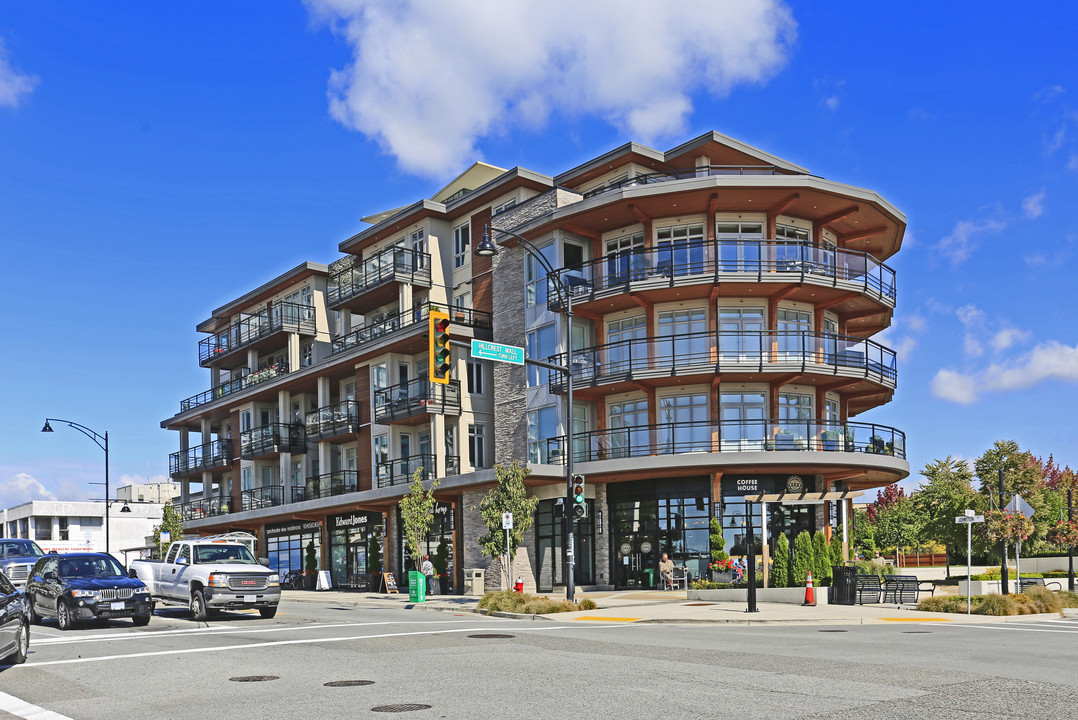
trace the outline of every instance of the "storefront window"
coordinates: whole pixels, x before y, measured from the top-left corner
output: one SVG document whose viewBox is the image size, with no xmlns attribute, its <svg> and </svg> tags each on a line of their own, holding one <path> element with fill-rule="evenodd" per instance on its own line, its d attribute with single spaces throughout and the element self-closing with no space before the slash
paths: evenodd
<svg viewBox="0 0 1078 720">
<path fill-rule="evenodd" d="M 314 541 L 315 555 L 319 560 L 319 569 L 321 569 L 321 525 L 317 522 L 293 522 L 280 525 L 266 527 L 267 547 L 267 554 L 270 560 L 270 567 L 282 577 L 292 570 L 302 570 L 307 544 Z"/>
<path fill-rule="evenodd" d="M 563 516 L 556 511 L 557 500 L 542 500 L 537 506 L 535 527 L 537 558 L 537 589 L 541 592 L 551 592 L 555 585 L 565 585 L 565 549 Z M 588 510 L 587 518 L 576 520 L 574 530 L 575 584 L 580 585 L 595 584 L 594 536 L 595 532 L 595 504 L 590 498 L 586 502 Z"/>
<path fill-rule="evenodd" d="M 377 585 L 371 581 L 373 576 L 384 571 L 384 530 L 382 513 L 355 512 L 327 517 L 330 546 L 330 569 L 334 587 L 362 590 L 377 589 Z"/>
<path fill-rule="evenodd" d="M 446 595 L 455 591 L 455 567 L 454 558 L 455 515 L 449 503 L 439 502 L 435 505 L 433 522 L 422 545 L 422 554 L 430 555 L 433 564 L 437 573 L 442 576 L 441 593 Z M 398 507 L 397 516 L 397 541 L 399 564 L 397 568 L 400 578 L 407 578 L 407 571 L 418 569 L 422 562 L 414 563 L 408 549 L 403 530 L 403 522 Z"/>
</svg>

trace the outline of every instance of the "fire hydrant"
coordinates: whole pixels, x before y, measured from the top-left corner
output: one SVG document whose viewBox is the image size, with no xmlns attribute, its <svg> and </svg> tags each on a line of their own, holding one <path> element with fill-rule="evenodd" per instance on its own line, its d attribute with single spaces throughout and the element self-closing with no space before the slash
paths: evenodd
<svg viewBox="0 0 1078 720">
<path fill-rule="evenodd" d="M 523 577 L 518 577 L 515 582 L 512 590 L 516 593 L 523 593 L 523 589 L 524 585 Z"/>
</svg>

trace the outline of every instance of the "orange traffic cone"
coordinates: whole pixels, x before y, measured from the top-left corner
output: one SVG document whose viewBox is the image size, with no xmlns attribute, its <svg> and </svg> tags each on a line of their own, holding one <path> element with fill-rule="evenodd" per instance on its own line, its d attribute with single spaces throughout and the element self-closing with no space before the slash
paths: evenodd
<svg viewBox="0 0 1078 720">
<path fill-rule="evenodd" d="M 803 606 L 815 606 L 816 604 L 814 596 L 813 582 L 811 572 L 807 572 L 805 601 L 803 602 Z"/>
</svg>

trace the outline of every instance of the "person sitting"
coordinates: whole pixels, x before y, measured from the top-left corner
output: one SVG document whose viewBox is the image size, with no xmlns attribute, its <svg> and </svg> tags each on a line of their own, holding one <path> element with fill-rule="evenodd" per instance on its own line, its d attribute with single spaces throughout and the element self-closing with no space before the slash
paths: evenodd
<svg viewBox="0 0 1078 720">
<path fill-rule="evenodd" d="M 673 581 L 672 574 L 674 566 L 673 561 L 669 559 L 667 554 L 663 553 L 661 562 L 659 564 L 659 569 L 663 584 L 663 589 L 668 590 L 673 589 Z"/>
</svg>

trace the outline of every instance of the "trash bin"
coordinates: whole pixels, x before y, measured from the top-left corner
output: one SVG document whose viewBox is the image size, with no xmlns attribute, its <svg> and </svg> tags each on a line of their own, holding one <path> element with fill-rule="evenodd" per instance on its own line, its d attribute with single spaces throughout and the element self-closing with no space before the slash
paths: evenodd
<svg viewBox="0 0 1078 720">
<path fill-rule="evenodd" d="M 422 573 L 415 571 L 409 571 L 409 601 L 415 603 L 425 602 L 426 586 L 426 578 Z"/>
<path fill-rule="evenodd" d="M 642 572 L 644 583 L 644 588 L 653 589 L 656 587 L 655 582 L 655 568 L 644 568 Z"/>
<path fill-rule="evenodd" d="M 480 597 L 485 594 L 485 569 L 464 569 L 464 595 L 469 596 Z"/>
<path fill-rule="evenodd" d="M 854 605 L 856 593 L 856 567 L 836 566 L 832 568 L 832 591 L 833 595 L 832 604 L 843 605 Z"/>
</svg>

